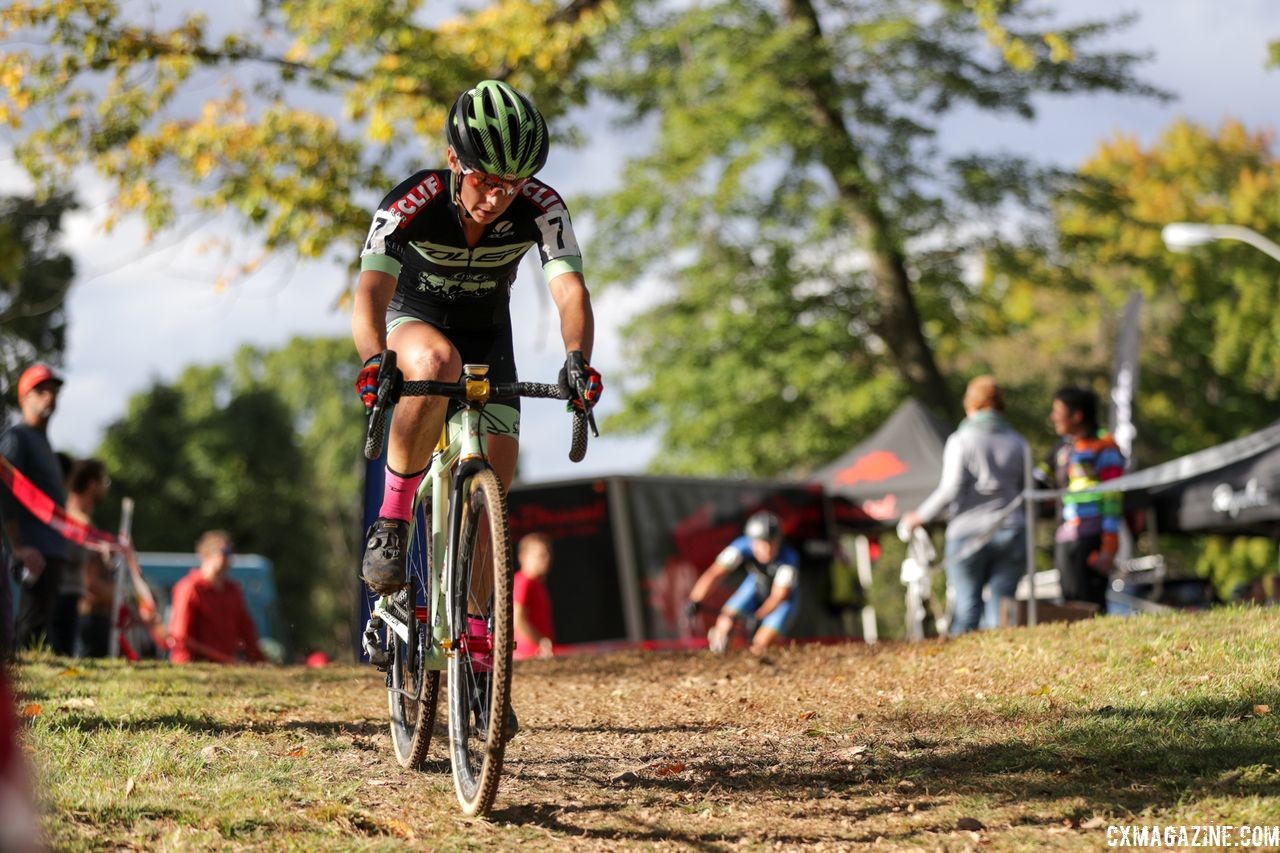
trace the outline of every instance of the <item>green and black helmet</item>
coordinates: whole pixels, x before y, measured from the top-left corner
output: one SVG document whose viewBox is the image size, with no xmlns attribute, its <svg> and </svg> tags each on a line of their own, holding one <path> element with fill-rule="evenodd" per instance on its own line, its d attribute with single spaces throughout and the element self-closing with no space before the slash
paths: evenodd
<svg viewBox="0 0 1280 853">
<path fill-rule="evenodd" d="M 532 177 L 545 164 L 550 146 L 546 123 L 532 101 L 504 82 L 487 79 L 459 96 L 450 110 L 446 123 L 446 139 L 465 168 L 509 179 Z"/>
</svg>

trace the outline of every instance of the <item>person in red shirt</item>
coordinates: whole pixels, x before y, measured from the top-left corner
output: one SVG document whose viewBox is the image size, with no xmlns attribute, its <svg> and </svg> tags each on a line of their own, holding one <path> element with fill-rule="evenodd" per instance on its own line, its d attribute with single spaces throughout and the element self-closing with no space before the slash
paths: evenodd
<svg viewBox="0 0 1280 853">
<path fill-rule="evenodd" d="M 521 539 L 518 546 L 519 570 L 515 573 L 513 582 L 514 622 L 516 637 L 515 658 L 549 657 L 553 654 L 554 632 L 550 597 L 545 582 L 551 563 L 551 541 L 545 534 L 531 533 Z"/>
<path fill-rule="evenodd" d="M 262 662 L 264 657 L 258 643 L 256 632 L 239 585 L 225 576 L 231 566 L 234 549 L 228 534 L 218 529 L 204 533 L 195 547 L 202 563 L 174 586 L 172 597 L 172 610 L 169 629 L 170 661 L 177 663 L 204 661 L 231 663 L 241 658 L 253 662 Z"/>
</svg>

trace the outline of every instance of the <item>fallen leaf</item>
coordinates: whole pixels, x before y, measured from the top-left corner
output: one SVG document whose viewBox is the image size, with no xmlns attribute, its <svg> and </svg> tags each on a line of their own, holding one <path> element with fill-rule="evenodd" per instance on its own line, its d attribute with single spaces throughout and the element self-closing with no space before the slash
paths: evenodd
<svg viewBox="0 0 1280 853">
<path fill-rule="evenodd" d="M 1100 829 L 1108 825 L 1108 821 L 1107 818 L 1100 816 L 1095 816 L 1081 823 L 1079 828 L 1086 830 Z"/>
<path fill-rule="evenodd" d="M 136 786 L 136 781 L 134 777 L 129 777 L 126 784 L 124 796 L 127 798 L 134 790 Z"/>
<path fill-rule="evenodd" d="M 368 779 L 365 784 L 372 786 L 387 786 L 393 784 L 392 780 L 382 779 Z"/>
<path fill-rule="evenodd" d="M 686 768 L 685 763 L 680 761 L 674 761 L 659 765 L 655 770 L 655 775 L 663 777 L 683 772 Z"/>
<path fill-rule="evenodd" d="M 804 711 L 799 715 L 799 719 L 803 721 L 807 721 L 813 719 L 817 716 L 817 712 L 813 711 Z"/>
<path fill-rule="evenodd" d="M 92 708 L 96 706 L 96 702 L 93 698 L 87 697 L 75 697 L 63 701 L 59 707 L 70 710 Z"/>
<path fill-rule="evenodd" d="M 970 817 L 962 817 L 956 822 L 957 829 L 967 831 L 980 831 L 985 829 L 985 825 L 977 819 Z"/>
<path fill-rule="evenodd" d="M 639 781 L 640 777 L 635 773 L 631 771 L 625 771 L 616 775 L 609 780 L 611 784 L 631 784 Z"/>
<path fill-rule="evenodd" d="M 1271 713 L 1270 705 L 1266 704 L 1255 704 L 1253 708 L 1254 715 L 1263 716 Z"/>
<path fill-rule="evenodd" d="M 28 703 L 21 709 L 21 715 L 26 718 L 33 718 L 41 714 L 42 710 L 41 706 L 37 703 Z"/>
<path fill-rule="evenodd" d="M 392 818 L 384 821 L 385 828 L 395 835 L 403 839 L 412 840 L 416 840 L 416 834 L 412 828 L 402 821 Z"/>
<path fill-rule="evenodd" d="M 841 760 L 850 760 L 862 757 L 868 752 L 869 748 L 866 744 L 851 747 L 840 751 L 836 753 L 837 758 Z"/>
<path fill-rule="evenodd" d="M 297 757 L 301 756 L 305 754 L 305 747 L 298 747 L 285 753 L 286 757 Z"/>
<path fill-rule="evenodd" d="M 83 675 L 84 671 L 75 667 L 69 667 L 59 672 L 59 676 L 72 677 L 78 677 Z"/>
<path fill-rule="evenodd" d="M 200 750 L 200 755 L 203 760 L 207 762 L 212 762 L 216 757 L 218 753 L 229 753 L 229 748 L 216 744 L 212 744 L 205 747 Z"/>
</svg>

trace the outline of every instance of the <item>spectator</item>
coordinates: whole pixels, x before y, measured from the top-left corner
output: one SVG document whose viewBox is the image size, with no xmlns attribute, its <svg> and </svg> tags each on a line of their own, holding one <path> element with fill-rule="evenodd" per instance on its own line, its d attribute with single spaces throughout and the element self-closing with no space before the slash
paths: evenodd
<svg viewBox="0 0 1280 853">
<path fill-rule="evenodd" d="M 545 581 L 550 569 L 552 555 L 550 538 L 540 533 L 531 533 L 521 539 L 518 546 L 519 568 L 513 579 L 514 624 L 516 636 L 515 658 L 549 657 L 553 654 L 554 632 L 551 602 Z"/>
<path fill-rule="evenodd" d="M 79 569 L 80 587 L 74 602 L 77 628 L 74 645 L 76 657 L 105 657 L 108 653 L 112 606 L 114 599 L 114 578 L 110 566 L 110 550 L 104 547 L 86 547 L 72 546 Z M 87 459 L 74 463 L 68 481 L 67 515 L 85 524 L 91 524 L 94 511 L 106 495 L 111 483 L 104 463 L 96 459 Z"/>
<path fill-rule="evenodd" d="M 1106 593 L 1117 547 L 1124 498 L 1120 492 L 1098 493 L 1076 496 L 1069 493 L 1090 489 L 1124 474 L 1125 459 L 1115 442 L 1100 432 L 1097 420 L 1098 395 L 1087 389 L 1066 386 L 1055 393 L 1049 420 L 1062 441 L 1054 450 L 1044 480 L 1049 487 L 1069 490 L 1060 501 L 1061 522 L 1055 536 L 1055 565 L 1059 572 L 1063 599 L 1097 604 L 1101 612 L 1106 612 Z"/>
<path fill-rule="evenodd" d="M 747 620 L 759 624 L 751 640 L 751 652 L 761 654 L 770 646 L 781 642 L 788 634 L 798 610 L 799 559 L 794 550 L 783 543 L 781 523 L 777 516 L 767 511 L 759 511 L 748 519 L 743 534 L 723 550 L 713 563 L 698 579 L 689 595 L 689 610 L 695 611 L 716 582 L 739 567 L 747 568 L 747 576 L 725 604 L 708 636 L 711 649 L 720 653 L 726 649 L 734 623 Z"/>
<path fill-rule="evenodd" d="M 945 565 L 947 580 L 956 598 L 949 633 L 954 636 L 998 623 L 999 599 L 1014 596 L 1018 581 L 1026 566 L 1026 537 L 1025 514 L 1020 504 L 1026 476 L 1027 442 L 1005 421 L 1003 393 L 993 376 L 979 376 L 969 382 L 964 399 L 966 418 L 946 441 L 940 482 L 934 491 L 917 509 L 904 515 L 900 523 L 908 532 L 935 519 L 945 506 L 950 508 L 945 537 Z M 983 587 L 989 590 L 984 619 Z M 1004 515 L 1015 502 L 1019 507 Z"/>
<path fill-rule="evenodd" d="M 170 623 L 170 660 L 178 664 L 195 661 L 234 662 L 241 657 L 252 662 L 262 662 L 264 657 L 258 643 L 256 632 L 239 585 L 225 576 L 231 566 L 234 549 L 228 534 L 220 530 L 211 530 L 202 535 L 195 548 L 202 563 L 176 584 L 173 590 Z"/>
<path fill-rule="evenodd" d="M 18 609 L 12 648 L 22 648 L 48 639 L 56 653 L 68 655 L 73 651 L 68 635 L 62 637 L 51 630 L 63 575 L 71 570 L 69 543 L 50 526 L 40 521 L 6 489 L 0 488 L 0 516 L 8 545 L 9 565 L 20 582 Z M 28 367 L 20 376 L 17 389 L 21 421 L 0 435 L 0 453 L 39 490 L 59 505 L 66 505 L 66 494 L 60 464 L 48 441 L 47 428 L 56 406 L 63 380 L 48 365 L 37 363 Z M 9 611 L 6 606 L 3 621 L 6 626 Z M 7 641 L 10 633 L 6 630 L 0 641 Z"/>
</svg>

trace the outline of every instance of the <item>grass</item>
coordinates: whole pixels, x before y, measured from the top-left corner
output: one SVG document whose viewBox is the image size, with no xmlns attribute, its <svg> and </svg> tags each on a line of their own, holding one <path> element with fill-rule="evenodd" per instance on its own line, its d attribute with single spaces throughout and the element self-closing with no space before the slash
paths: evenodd
<svg viewBox="0 0 1280 853">
<path fill-rule="evenodd" d="M 1207 613 L 1121 619 L 998 631 L 947 643 L 789 648 L 762 662 L 744 655 L 629 654 L 525 663 L 517 668 L 515 702 L 524 729 L 511 745 L 496 811 L 485 821 L 463 819 L 456 807 L 442 743 L 432 744 L 434 763 L 426 772 L 404 772 L 394 763 L 385 729 L 385 691 L 371 668 L 227 668 L 76 662 L 38 656 L 22 660 L 15 673 L 29 715 L 24 740 L 44 796 L 44 831 L 54 848 L 358 850 L 536 848 L 771 849 L 776 846 L 840 849 L 877 840 L 892 847 L 1027 849 L 1106 847 L 1106 824 L 1280 824 L 1280 609 L 1225 609 Z"/>
</svg>

